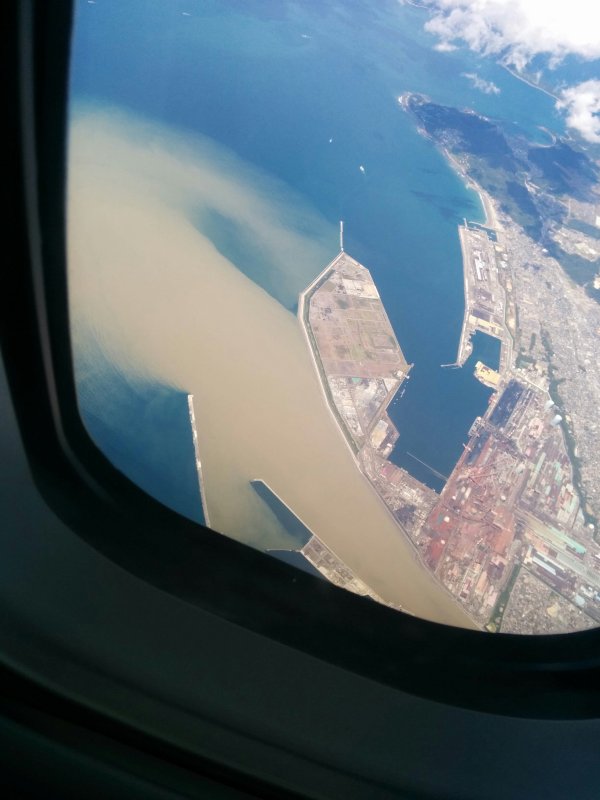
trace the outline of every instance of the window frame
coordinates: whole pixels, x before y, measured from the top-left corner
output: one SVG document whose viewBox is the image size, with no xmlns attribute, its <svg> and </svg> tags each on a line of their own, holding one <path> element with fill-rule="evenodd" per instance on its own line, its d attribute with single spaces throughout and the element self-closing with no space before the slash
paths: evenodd
<svg viewBox="0 0 600 800">
<path fill-rule="evenodd" d="M 9 178 L 14 197 L 10 236 L 16 256 L 13 268 L 7 271 L 1 301 L 2 351 L 23 442 L 38 490 L 52 510 L 87 543 L 137 577 L 220 618 L 340 668 L 417 697 L 488 714 L 559 720 L 600 718 L 600 629 L 554 636 L 523 636 L 469 631 L 422 620 L 356 596 L 180 516 L 159 503 L 121 474 L 106 458 L 88 435 L 78 411 L 70 338 L 66 264 L 65 187 L 69 52 L 72 15 L 71 4 L 23 0 L 15 11 L 17 34 L 8 78 L 11 104 L 18 110 L 12 119 L 15 152 Z"/>
</svg>

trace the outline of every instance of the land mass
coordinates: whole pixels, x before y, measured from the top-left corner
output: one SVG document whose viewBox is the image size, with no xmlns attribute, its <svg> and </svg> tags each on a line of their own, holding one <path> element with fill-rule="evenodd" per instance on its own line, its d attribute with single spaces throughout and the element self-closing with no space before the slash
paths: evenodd
<svg viewBox="0 0 600 800">
<path fill-rule="evenodd" d="M 439 106 L 420 95 L 402 95 L 401 106 L 415 117 L 422 134 L 432 139 L 468 185 L 478 191 L 487 217 L 485 225 L 465 221 L 458 229 L 464 261 L 465 313 L 455 367 L 464 364 L 471 351 L 471 335 L 478 329 L 502 342 L 499 371 L 477 364 L 475 376 L 496 391 L 484 416 L 474 421 L 466 447 L 433 510 L 415 538 L 427 564 L 479 623 L 489 630 L 525 633 L 556 633 L 591 627 L 600 624 L 600 548 L 595 538 L 600 508 L 600 427 L 596 421 L 600 399 L 599 348 L 600 310 L 596 301 L 600 247 L 600 192 L 598 164 L 591 156 L 556 138 L 551 146 L 532 146 L 521 139 L 507 136 L 498 123 L 471 112 Z"/>
<path fill-rule="evenodd" d="M 392 329 L 369 270 L 342 251 L 300 296 L 299 315 L 330 407 L 361 470 L 375 488 L 404 535 L 410 539 L 423 562 L 477 625 L 491 632 L 552 633 L 588 628 L 600 624 L 600 551 L 583 514 L 557 409 L 545 385 L 517 373 L 512 345 L 516 329 L 516 307 L 503 231 L 466 222 L 459 230 L 463 247 L 466 304 L 457 364 L 463 364 L 468 355 L 471 334 L 477 329 L 501 339 L 500 367 L 496 372 L 478 361 L 475 376 L 496 390 L 486 414 L 474 421 L 465 450 L 439 495 L 387 460 L 399 433 L 387 415 L 388 402 L 401 391 L 410 369 Z M 359 585 L 330 552 L 325 554 L 329 560 L 327 577 L 348 588 L 378 598 L 366 585 Z M 318 568 L 324 552 L 321 542 L 314 537 L 299 551 Z"/>
<path fill-rule="evenodd" d="M 460 232 L 465 262 L 465 299 L 476 315 L 491 312 L 480 292 L 490 284 L 501 284 L 491 302 L 495 313 L 494 324 L 504 317 L 502 340 L 506 366 L 520 371 L 528 380 L 547 389 L 561 413 L 561 423 L 586 521 L 597 530 L 600 517 L 600 427 L 596 420 L 600 397 L 600 372 L 596 366 L 600 359 L 600 309 L 595 301 L 600 299 L 600 161 L 557 137 L 551 146 L 532 146 L 520 138 L 506 136 L 499 123 L 468 111 L 438 106 L 421 95 L 405 94 L 399 100 L 404 109 L 413 115 L 422 133 L 433 140 L 468 184 L 479 192 L 491 227 L 502 230 L 503 245 L 499 245 L 495 254 L 488 249 L 489 271 L 482 282 L 475 277 L 475 226 L 465 224 L 465 230 Z M 470 320 L 466 320 L 460 347 L 468 347 Z M 473 286 L 473 296 L 468 296 L 468 282 Z"/>
<path fill-rule="evenodd" d="M 414 544 L 416 535 L 426 521 L 439 496 L 433 490 L 411 477 L 408 473 L 388 460 L 400 433 L 387 414 L 389 403 L 398 394 L 402 396 L 411 366 L 404 357 L 370 272 L 342 249 L 335 258 L 299 297 L 298 314 L 306 336 L 328 405 L 344 435 L 358 467 L 371 483 L 402 533 Z M 314 537 L 301 551 L 307 557 L 321 556 L 323 544 Z M 356 590 L 352 576 L 347 576 L 348 588 Z M 368 588 L 361 592 L 379 600 Z"/>
<path fill-rule="evenodd" d="M 500 211 L 522 228 L 526 235 L 542 245 L 576 283 L 583 286 L 591 297 L 600 302 L 600 293 L 595 279 L 600 273 L 600 166 L 591 149 L 584 151 L 571 142 L 556 136 L 550 145 L 531 144 L 522 136 L 508 133 L 499 122 L 475 113 L 469 109 L 458 109 L 434 103 L 423 95 L 407 93 L 398 98 L 402 107 L 413 115 L 421 132 L 435 142 L 457 166 L 465 171 L 473 182 L 495 199 Z"/>
<path fill-rule="evenodd" d="M 299 315 L 310 343 L 331 408 L 341 424 L 349 445 L 355 454 L 359 454 L 366 444 L 386 457 L 390 454 L 398 437 L 398 432 L 386 413 L 387 407 L 411 369 L 404 357 L 369 271 L 342 250 L 300 297 Z"/>
<path fill-rule="evenodd" d="M 368 270 L 342 250 L 300 297 L 299 315 L 329 405 L 363 474 L 367 477 L 428 568 L 477 625 L 491 632 L 560 633 L 600 625 L 600 547 L 595 538 L 600 510 L 600 427 L 596 421 L 600 398 L 600 308 L 595 295 L 600 284 L 600 170 L 591 157 L 559 139 L 543 148 L 506 135 L 499 124 L 471 112 L 437 106 L 420 95 L 404 95 L 399 99 L 467 183 L 479 193 L 486 216 L 485 224 L 464 220 L 458 229 L 463 259 L 465 313 L 455 363 L 441 366 L 462 368 L 472 351 L 472 335 L 478 330 L 501 341 L 499 369 L 477 362 L 474 376 L 494 391 L 486 413 L 474 421 L 461 456 L 439 495 L 387 460 L 400 433 L 386 414 L 391 399 L 401 394 L 410 371 Z"/>
</svg>

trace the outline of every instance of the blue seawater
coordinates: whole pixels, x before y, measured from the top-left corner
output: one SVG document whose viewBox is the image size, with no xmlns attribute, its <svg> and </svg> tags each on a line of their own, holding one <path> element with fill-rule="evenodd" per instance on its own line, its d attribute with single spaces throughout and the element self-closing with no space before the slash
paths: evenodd
<svg viewBox="0 0 600 800">
<path fill-rule="evenodd" d="M 500 341 L 477 331 L 473 338 L 473 352 L 462 368 L 439 368 L 439 373 L 433 366 L 427 372 L 416 365 L 410 374 L 410 380 L 405 383 L 405 392 L 402 398 L 397 395 L 390 406 L 389 414 L 401 433 L 392 456 L 393 461 L 432 488 L 440 491 L 444 483 L 427 465 L 447 478 L 462 452 L 462 444 L 467 442 L 467 433 L 476 416 L 484 412 L 493 392 L 474 378 L 473 371 L 478 360 L 495 369 L 499 367 Z"/>
<path fill-rule="evenodd" d="M 187 394 L 167 386 L 129 375 L 108 361 L 99 349 L 93 348 L 80 354 L 76 361 L 78 398 L 83 421 L 91 436 L 111 462 L 128 478 L 165 505 L 192 520 L 204 524 L 204 517 L 200 492 L 187 398 Z"/>
<path fill-rule="evenodd" d="M 455 361 L 463 314 L 462 266 L 457 227 L 464 217 L 483 222 L 481 205 L 431 143 L 419 135 L 412 120 L 400 107 L 396 98 L 405 91 L 426 93 L 434 102 L 473 110 L 499 120 L 507 129 L 540 139 L 540 125 L 561 134 L 564 130 L 552 98 L 520 81 L 494 62 L 467 51 L 436 52 L 434 38 L 423 30 L 426 11 L 391 0 L 374 3 L 370 0 L 300 3 L 284 0 L 127 0 L 106 0 L 92 5 L 80 0 L 73 46 L 71 87 L 73 100 L 119 107 L 177 128 L 211 137 L 253 165 L 288 184 L 329 221 L 345 220 L 346 250 L 371 270 L 405 355 L 415 365 L 403 399 L 397 397 L 390 412 L 402 431 L 394 459 L 422 479 L 432 480 L 407 454 L 407 450 L 443 474 L 449 473 L 474 418 L 484 412 L 490 392 L 473 378 L 471 361 L 461 370 L 442 370 L 440 364 Z M 235 230 L 215 217 L 211 221 L 213 241 L 247 274 L 256 274 L 255 265 L 245 264 Z M 500 94 L 483 94 L 464 76 L 474 73 L 498 86 Z M 97 428 L 98 437 L 110 445 L 112 433 Z M 315 263 L 313 273 L 303 277 L 305 284 L 325 266 Z M 331 256 L 335 255 L 338 241 L 331 241 Z M 480 354 L 479 339 L 473 359 Z"/>
</svg>

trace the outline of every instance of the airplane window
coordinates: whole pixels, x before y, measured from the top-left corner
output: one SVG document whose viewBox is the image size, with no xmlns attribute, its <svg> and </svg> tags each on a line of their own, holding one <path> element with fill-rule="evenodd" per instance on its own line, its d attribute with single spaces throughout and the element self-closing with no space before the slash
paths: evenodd
<svg viewBox="0 0 600 800">
<path fill-rule="evenodd" d="M 304 3 L 287 0 L 78 0 L 72 48 L 68 204 L 68 265 L 72 331 L 80 412 L 89 433 L 115 466 L 161 502 L 190 518 L 345 588 L 419 617 L 493 633 L 544 634 L 576 631 L 600 626 L 600 20 L 587 0 L 557 6 L 518 0 L 446 0 Z"/>
</svg>

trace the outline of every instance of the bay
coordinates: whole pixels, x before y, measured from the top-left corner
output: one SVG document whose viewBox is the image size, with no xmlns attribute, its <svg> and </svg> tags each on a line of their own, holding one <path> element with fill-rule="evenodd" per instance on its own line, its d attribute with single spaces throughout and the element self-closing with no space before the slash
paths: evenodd
<svg viewBox="0 0 600 800">
<path fill-rule="evenodd" d="M 232 169 L 227 152 L 239 159 L 233 169 L 272 177 L 278 212 L 278 244 L 267 244 L 257 215 L 241 215 L 222 199 L 204 203 L 190 215 L 191 222 L 225 259 L 291 313 L 299 293 L 337 251 L 337 220 L 345 219 L 346 249 L 371 270 L 406 358 L 415 365 L 403 399 L 396 398 L 390 411 L 402 434 L 393 458 L 423 480 L 432 481 L 412 455 L 447 475 L 475 416 L 484 412 L 490 393 L 473 378 L 470 361 L 461 372 L 439 367 L 455 359 L 463 313 L 462 267 L 457 227 L 464 217 L 483 222 L 480 204 L 431 143 L 422 138 L 396 100 L 403 91 L 423 92 L 439 103 L 472 108 L 534 138 L 541 126 L 562 131 L 552 98 L 518 80 L 497 65 L 461 50 L 443 54 L 434 50 L 435 40 L 423 30 L 424 10 L 394 2 L 368 3 L 166 1 L 106 0 L 101 4 L 79 3 L 73 47 L 71 89 L 73 102 L 140 115 L 149 124 L 200 135 L 224 147 L 211 154 L 215 171 Z M 236 519 L 260 520 L 260 507 L 244 482 L 263 475 L 245 475 L 240 466 L 249 437 L 240 433 L 219 457 L 219 470 L 231 469 L 240 501 Z M 474 73 L 494 82 L 501 92 L 490 96 L 477 91 L 465 75 Z M 139 443 L 140 452 L 154 447 L 155 434 L 149 429 Z M 219 504 L 232 500 L 216 493 L 212 500 L 219 520 Z M 281 532 L 272 528 L 270 544 L 281 545 Z M 177 392 L 190 391 L 178 372 Z M 182 503 L 173 495 L 163 500 L 174 507 Z M 293 188 L 293 203 L 279 186 Z M 314 420 L 307 418 L 302 423 L 308 431 Z M 126 369 L 137 370 L 130 355 Z M 293 246 L 280 245 L 286 234 Z"/>
</svg>

